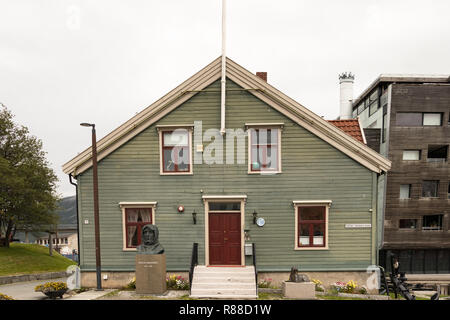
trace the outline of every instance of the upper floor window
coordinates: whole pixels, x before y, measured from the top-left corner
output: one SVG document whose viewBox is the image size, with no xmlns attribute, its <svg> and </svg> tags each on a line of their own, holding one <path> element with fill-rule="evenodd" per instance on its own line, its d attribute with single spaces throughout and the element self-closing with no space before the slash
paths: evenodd
<svg viewBox="0 0 450 320">
<path fill-rule="evenodd" d="M 249 173 L 256 173 L 260 172 L 275 173 L 281 172 L 281 149 L 280 145 L 281 141 L 280 136 L 280 128 L 250 128 L 250 136 L 249 147 L 250 151 L 249 160 Z"/>
<path fill-rule="evenodd" d="M 427 161 L 430 162 L 444 162 L 447 160 L 448 150 L 448 145 L 429 145 L 428 148 Z"/>
<path fill-rule="evenodd" d="M 442 219 L 443 215 L 426 215 L 428 216 L 423 216 L 423 224 L 422 229 L 425 230 L 442 230 Z"/>
<path fill-rule="evenodd" d="M 410 199 L 411 188 L 411 184 L 404 184 L 400 185 L 400 199 Z"/>
<path fill-rule="evenodd" d="M 442 113 L 424 113 L 423 116 L 423 126 L 441 126 L 442 124 Z"/>
<path fill-rule="evenodd" d="M 427 197 L 425 198 L 434 197 L 438 197 L 439 183 L 439 181 L 437 180 L 424 180 L 422 183 L 422 197 Z"/>
<path fill-rule="evenodd" d="M 442 113 L 433 113 L 411 112 L 398 112 L 396 115 L 396 125 L 399 126 L 442 126 Z"/>
<path fill-rule="evenodd" d="M 420 160 L 420 150 L 404 150 L 403 153 L 403 160 Z"/>
<path fill-rule="evenodd" d="M 399 219 L 399 228 L 402 229 L 416 229 L 417 225 L 417 219 Z"/>
<path fill-rule="evenodd" d="M 160 140 L 161 174 L 191 174 L 192 172 L 191 137 L 191 130 L 183 128 L 172 130 L 160 130 Z"/>
</svg>

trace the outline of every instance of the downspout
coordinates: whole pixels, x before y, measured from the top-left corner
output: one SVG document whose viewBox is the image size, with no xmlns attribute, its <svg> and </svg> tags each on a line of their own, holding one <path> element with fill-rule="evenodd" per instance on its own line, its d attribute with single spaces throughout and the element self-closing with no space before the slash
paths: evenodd
<svg viewBox="0 0 450 320">
<path fill-rule="evenodd" d="M 225 133 L 225 102 L 226 94 L 225 96 L 226 90 L 226 56 L 225 49 L 226 49 L 225 45 L 226 39 L 225 25 L 226 19 L 225 20 L 226 13 L 225 15 L 226 7 L 226 0 L 222 0 L 222 57 L 221 62 L 222 60 L 221 67 L 221 125 L 220 134 L 223 136 Z"/>
<path fill-rule="evenodd" d="M 78 258 L 78 266 L 80 266 L 81 256 L 80 238 L 79 229 L 79 221 L 78 202 L 78 189 L 77 187 L 78 185 L 72 181 L 72 175 L 70 172 L 69 177 L 70 184 L 74 185 L 76 190 L 76 208 L 77 226 L 77 234 Z"/>
</svg>

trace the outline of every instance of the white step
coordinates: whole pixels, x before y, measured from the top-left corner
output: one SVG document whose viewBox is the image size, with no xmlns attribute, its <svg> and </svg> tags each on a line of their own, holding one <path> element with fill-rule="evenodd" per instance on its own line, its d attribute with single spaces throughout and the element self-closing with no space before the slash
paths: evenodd
<svg viewBox="0 0 450 320">
<path fill-rule="evenodd" d="M 233 299 L 257 299 L 255 279 L 255 275 L 253 266 L 247 267 L 216 267 L 196 266 L 194 272 L 190 296 L 196 298 L 210 298 Z"/>
<path fill-rule="evenodd" d="M 217 283 L 221 282 L 226 283 L 250 283 L 254 285 L 255 281 L 254 277 L 226 277 L 226 278 L 214 276 L 195 276 L 194 274 L 193 282 L 196 283 Z"/>
<path fill-rule="evenodd" d="M 220 288 L 227 289 L 231 288 L 236 289 L 251 289 L 255 287 L 255 283 L 225 283 L 221 282 L 207 283 L 200 283 L 196 282 L 198 283 L 194 283 L 192 289 L 213 289 Z"/>
<path fill-rule="evenodd" d="M 229 296 L 234 295 L 238 295 L 240 296 L 245 295 L 252 296 L 256 296 L 256 291 L 254 288 L 244 289 L 229 288 L 227 289 L 222 288 L 202 289 L 198 289 L 192 288 L 191 292 L 191 296 L 197 296 L 208 297 L 212 295 L 227 295 Z"/>
<path fill-rule="evenodd" d="M 195 298 L 207 298 L 226 299 L 240 299 L 238 300 L 245 299 L 255 299 L 258 297 L 255 295 L 227 295 L 219 294 L 217 295 L 211 294 L 207 296 L 197 295 L 192 295 L 191 293 L 190 297 Z"/>
</svg>

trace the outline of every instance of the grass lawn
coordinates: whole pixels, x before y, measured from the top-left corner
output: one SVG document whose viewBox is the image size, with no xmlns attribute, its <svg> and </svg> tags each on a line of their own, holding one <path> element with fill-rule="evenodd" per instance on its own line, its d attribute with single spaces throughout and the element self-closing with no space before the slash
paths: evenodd
<svg viewBox="0 0 450 320">
<path fill-rule="evenodd" d="M 9 248 L 0 247 L 0 276 L 16 275 L 38 273 L 65 271 L 67 267 L 77 263 L 66 258 L 54 251 L 53 252 L 53 256 L 49 256 L 49 251 L 47 247 L 35 244 L 29 244 L 11 243 Z"/>
</svg>

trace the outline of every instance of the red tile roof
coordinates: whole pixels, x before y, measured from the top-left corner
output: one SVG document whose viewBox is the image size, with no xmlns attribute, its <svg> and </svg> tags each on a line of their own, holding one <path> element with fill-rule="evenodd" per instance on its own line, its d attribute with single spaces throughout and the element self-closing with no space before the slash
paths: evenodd
<svg viewBox="0 0 450 320">
<path fill-rule="evenodd" d="M 346 120 L 328 120 L 328 121 L 354 138 L 362 143 L 364 143 L 363 133 L 359 124 L 359 123 L 358 119 L 350 119 Z"/>
</svg>

